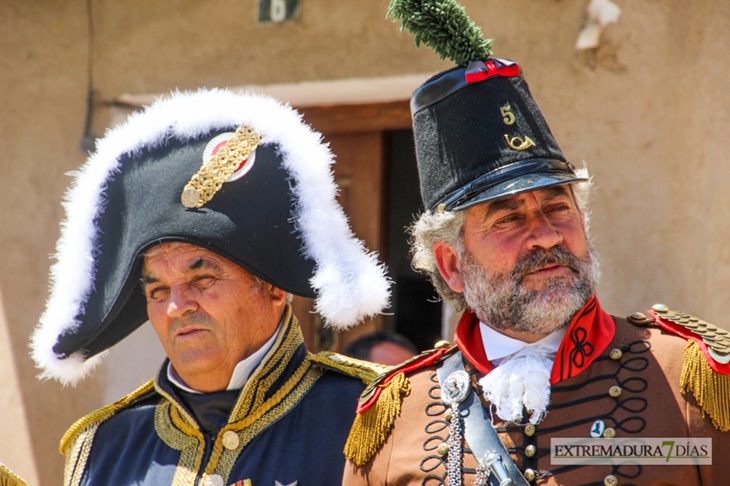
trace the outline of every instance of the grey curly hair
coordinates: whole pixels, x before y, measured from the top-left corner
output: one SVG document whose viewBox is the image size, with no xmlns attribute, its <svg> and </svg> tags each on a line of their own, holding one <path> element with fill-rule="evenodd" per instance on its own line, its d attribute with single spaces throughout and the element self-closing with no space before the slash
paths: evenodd
<svg viewBox="0 0 730 486">
<path fill-rule="evenodd" d="M 457 312 L 465 310 L 467 306 L 466 301 L 462 293 L 452 290 L 439 272 L 433 250 L 434 243 L 443 242 L 450 246 L 460 254 L 465 250 L 463 242 L 463 228 L 467 210 L 440 213 L 427 210 L 417 219 L 409 229 L 409 233 L 411 237 L 411 262 L 413 269 L 428 276 L 437 291 L 443 300 L 450 302 Z M 587 181 L 570 184 L 578 207 L 584 212 L 586 235 L 588 234 L 589 218 L 588 204 L 593 181 L 589 176 L 587 166 L 575 171 L 579 177 L 586 177 Z"/>
</svg>

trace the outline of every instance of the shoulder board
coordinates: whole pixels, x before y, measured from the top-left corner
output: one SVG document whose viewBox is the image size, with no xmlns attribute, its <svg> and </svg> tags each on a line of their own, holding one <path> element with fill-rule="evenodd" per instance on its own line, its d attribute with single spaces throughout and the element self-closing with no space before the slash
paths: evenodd
<svg viewBox="0 0 730 486">
<path fill-rule="evenodd" d="M 678 335 L 689 341 L 695 342 L 706 358 L 708 364 L 713 371 L 725 375 L 730 375 L 730 332 L 694 316 L 678 311 L 669 309 L 666 305 L 656 304 L 648 312 L 656 325 L 673 334 Z"/>
<path fill-rule="evenodd" d="M 456 347 L 451 347 L 448 343 L 441 347 L 426 351 L 409 359 L 398 365 L 389 367 L 388 370 L 382 373 L 369 384 L 360 396 L 357 412 L 363 413 L 376 403 L 384 387 L 398 375 L 404 375 L 432 365 L 445 355 L 455 351 Z"/>
<path fill-rule="evenodd" d="M 683 392 L 690 391 L 705 414 L 711 417 L 714 427 L 724 432 L 730 431 L 730 411 L 727 406 L 727 397 L 730 392 L 730 332 L 696 317 L 679 311 L 669 309 L 666 305 L 656 304 L 647 312 L 658 326 L 671 333 L 682 337 L 687 341 L 680 383 Z"/>
<path fill-rule="evenodd" d="M 410 392 L 410 383 L 406 375 L 419 369 L 427 367 L 437 362 L 445 355 L 454 351 L 457 347 L 450 347 L 447 342 L 444 346 L 422 353 L 382 373 L 367 386 L 360 398 L 357 409 L 357 414 L 346 443 L 344 451 L 346 457 L 358 466 L 363 466 L 372 458 L 385 441 L 401 409 L 402 397 Z"/>
<path fill-rule="evenodd" d="M 154 390 L 154 380 L 150 380 L 139 388 L 117 401 L 85 416 L 75 422 L 66 432 L 61 440 L 59 449 L 61 453 L 65 455 L 69 447 L 73 442 L 79 433 L 89 428 L 97 425 L 107 420 L 118 412 Z"/>
<path fill-rule="evenodd" d="M 392 367 L 358 359 L 332 352 L 325 351 L 315 354 L 309 354 L 306 358 L 316 366 L 343 374 L 361 379 L 366 385 L 374 381 L 378 376 L 392 368 Z"/>
</svg>

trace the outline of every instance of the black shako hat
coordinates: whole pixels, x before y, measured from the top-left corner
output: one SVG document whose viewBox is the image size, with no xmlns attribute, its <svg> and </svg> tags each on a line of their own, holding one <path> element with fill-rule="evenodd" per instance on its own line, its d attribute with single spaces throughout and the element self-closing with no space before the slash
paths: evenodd
<svg viewBox="0 0 730 486">
<path fill-rule="evenodd" d="M 334 158 L 319 134 L 306 125 L 296 111 L 269 97 L 218 90 L 178 93 L 159 101 L 111 131 L 97 143 L 97 150 L 80 170 L 66 195 L 66 215 L 51 272 L 52 286 L 46 308 L 31 339 L 32 355 L 44 378 L 54 378 L 66 384 L 75 384 L 100 363 L 104 351 L 128 335 L 147 320 L 145 298 L 139 286 L 144 252 L 162 242 L 175 241 L 193 244 L 220 254 L 273 285 L 294 294 L 315 298 L 316 309 L 332 327 L 346 328 L 388 306 L 389 285 L 384 268 L 353 234 L 343 211 L 335 199 L 337 191 L 331 168 Z"/>
<path fill-rule="evenodd" d="M 462 6 L 452 0 L 392 0 L 389 13 L 403 22 L 403 26 L 416 33 L 416 41 L 430 45 L 443 58 L 451 58 L 458 66 L 435 75 L 416 90 L 411 99 L 414 139 L 423 201 L 426 209 L 439 212 L 459 210 L 499 198 L 556 185 L 586 180 L 576 175 L 574 166 L 565 159 L 523 77 L 519 66 L 513 61 L 491 57 L 491 41 L 482 38 L 480 29 L 469 20 Z"/>
</svg>

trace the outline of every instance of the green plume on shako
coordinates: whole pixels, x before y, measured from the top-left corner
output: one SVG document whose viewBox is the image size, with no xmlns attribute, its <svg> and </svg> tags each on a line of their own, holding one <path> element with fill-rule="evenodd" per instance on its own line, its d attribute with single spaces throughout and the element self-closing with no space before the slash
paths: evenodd
<svg viewBox="0 0 730 486">
<path fill-rule="evenodd" d="M 415 42 L 418 47 L 422 43 L 430 47 L 443 59 L 448 59 L 460 66 L 465 66 L 471 61 L 488 59 L 492 54 L 492 39 L 485 39 L 480 28 L 468 17 L 463 6 L 453 0 L 392 0 L 389 7 L 388 15 L 402 22 L 401 29 L 407 29 L 415 35 Z"/>
</svg>

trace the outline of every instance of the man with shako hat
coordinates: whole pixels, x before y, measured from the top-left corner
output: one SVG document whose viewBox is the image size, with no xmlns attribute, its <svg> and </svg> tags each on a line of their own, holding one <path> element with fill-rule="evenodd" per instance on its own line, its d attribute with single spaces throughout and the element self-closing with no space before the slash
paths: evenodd
<svg viewBox="0 0 730 486">
<path fill-rule="evenodd" d="M 365 389 L 346 447 L 348 459 L 343 485 L 503 485 L 716 485 L 730 478 L 730 464 L 723 456 L 730 442 L 730 342 L 727 331 L 660 304 L 624 319 L 606 314 L 595 295 L 600 266 L 588 236 L 586 205 L 590 182 L 585 169 L 578 170 L 564 157 L 515 62 L 491 57 L 491 45 L 455 1 L 392 0 L 389 13 L 444 57 L 448 57 L 458 65 L 431 78 L 416 90 L 411 100 L 415 145 L 425 211 L 412 227 L 414 267 L 428 274 L 442 297 L 464 312 L 455 329 L 455 347 L 446 342 L 382 375 Z"/>
<path fill-rule="evenodd" d="M 330 325 L 342 330 L 387 306 L 390 286 L 383 268 L 354 236 L 336 197 L 331 151 L 296 111 L 268 97 L 216 89 L 174 94 L 108 132 L 77 176 L 66 197 L 67 213 L 51 273 L 52 285 L 47 307 L 32 338 L 33 357 L 44 375 L 74 385 L 100 363 L 105 351 L 149 319 L 168 356 L 156 378 L 120 400 L 77 421 L 62 438 L 61 451 L 67 456 L 64 485 L 315 485 L 340 483 L 345 460 L 342 450 L 362 389 L 382 368 L 331 353 L 309 354 L 290 304 L 290 294 L 314 297 L 316 309 Z"/>
</svg>

